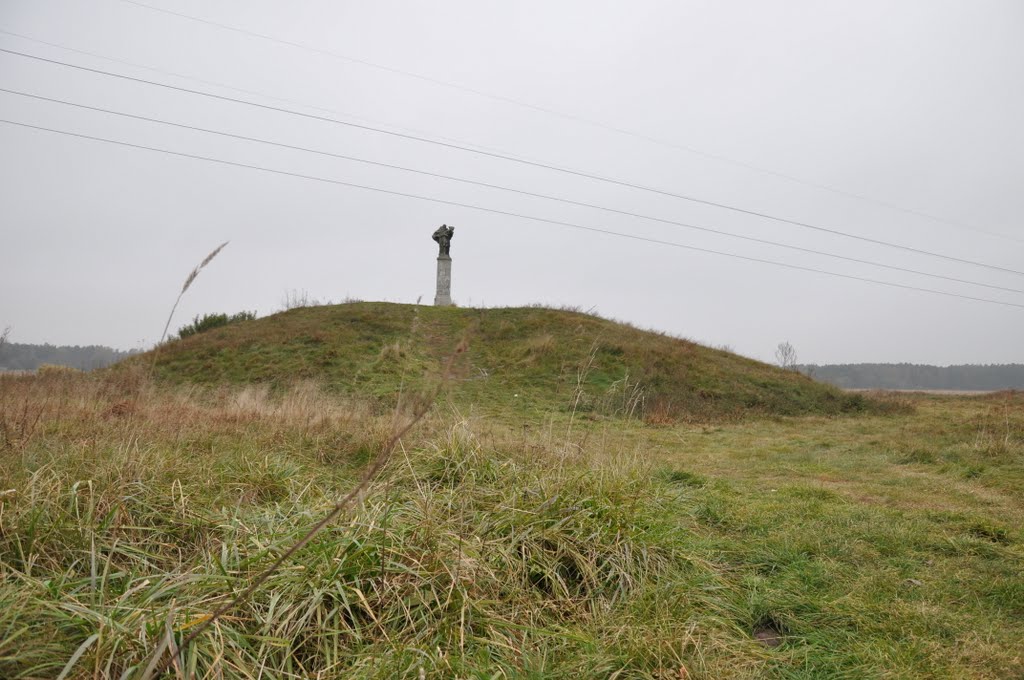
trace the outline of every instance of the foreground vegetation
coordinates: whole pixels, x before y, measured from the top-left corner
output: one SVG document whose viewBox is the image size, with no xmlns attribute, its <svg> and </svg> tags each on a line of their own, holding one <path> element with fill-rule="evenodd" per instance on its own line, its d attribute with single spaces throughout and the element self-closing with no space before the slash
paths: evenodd
<svg viewBox="0 0 1024 680">
<path fill-rule="evenodd" d="M 637 414 L 573 410 L 583 399 L 568 392 L 569 406 L 499 418 L 442 397 L 397 451 L 359 505 L 309 544 L 254 594 L 184 649 L 185 665 L 165 677 L 308 678 L 355 677 L 879 678 L 1020 677 L 1024 672 L 1024 401 L 1018 394 L 968 398 L 910 397 L 896 415 L 759 417 L 651 424 Z M 231 593 L 236 593 L 347 491 L 392 430 L 392 415 L 377 398 L 358 399 L 315 384 L 170 386 L 131 371 L 88 375 L 50 371 L 41 375 L 0 378 L 0 678 L 142 677 L 155 649 L 180 641 Z"/>
</svg>

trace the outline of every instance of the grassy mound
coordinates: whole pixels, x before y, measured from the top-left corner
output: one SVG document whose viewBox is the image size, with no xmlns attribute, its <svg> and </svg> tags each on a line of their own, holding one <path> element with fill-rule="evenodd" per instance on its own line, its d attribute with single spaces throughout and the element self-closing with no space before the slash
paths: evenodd
<svg viewBox="0 0 1024 680">
<path fill-rule="evenodd" d="M 158 375 L 171 381 L 213 384 L 265 382 L 280 388 L 301 379 L 314 379 L 341 393 L 389 398 L 429 375 L 463 337 L 470 347 L 457 371 L 457 386 L 451 395 L 457 403 L 487 408 L 525 411 L 568 411 L 613 416 L 643 417 L 650 421 L 731 419 L 748 415 L 832 414 L 880 409 L 879 404 L 863 396 L 846 394 L 796 373 L 687 341 L 576 312 L 538 308 L 470 309 L 375 303 L 354 303 L 334 306 L 302 308 L 201 333 L 161 348 L 156 358 Z M 149 361 L 148 355 L 134 361 Z"/>
</svg>

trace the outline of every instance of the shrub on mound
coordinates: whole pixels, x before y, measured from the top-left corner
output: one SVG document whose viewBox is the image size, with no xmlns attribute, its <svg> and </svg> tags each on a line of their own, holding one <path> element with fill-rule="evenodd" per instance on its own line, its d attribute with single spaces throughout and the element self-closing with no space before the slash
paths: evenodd
<svg viewBox="0 0 1024 680">
<path fill-rule="evenodd" d="M 256 318 L 255 312 L 243 311 L 232 315 L 222 313 L 206 314 L 201 317 L 197 315 L 192 322 L 180 328 L 177 336 L 181 339 L 209 330 L 242 321 L 250 321 Z"/>
</svg>

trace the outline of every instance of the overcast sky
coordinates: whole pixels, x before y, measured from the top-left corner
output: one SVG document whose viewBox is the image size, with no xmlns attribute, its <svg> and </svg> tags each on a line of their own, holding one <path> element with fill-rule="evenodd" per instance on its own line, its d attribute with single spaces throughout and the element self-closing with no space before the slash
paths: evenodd
<svg viewBox="0 0 1024 680">
<path fill-rule="evenodd" d="M 297 47 L 115 0 L 0 0 L 0 29 L 75 51 L 0 33 L 0 48 L 513 156 L 1001 268 L 1024 271 L 1024 2 L 889 0 L 738 2 L 479 2 L 144 0 L 154 6 L 305 46 Z M 11 341 L 139 347 L 155 342 L 187 272 L 221 241 L 231 240 L 183 298 L 173 328 L 204 312 L 275 312 L 290 289 L 318 298 L 432 302 L 436 248 L 429 235 L 442 223 L 455 225 L 452 297 L 462 306 L 571 305 L 770 360 L 777 342 L 789 340 L 805 362 L 1003 363 L 1024 361 L 1024 309 L 890 287 L 458 207 L 0 124 L 0 326 L 12 326 Z M 0 53 L 0 87 L 8 89 L 529 191 L 1003 288 L 999 290 L 815 255 L 559 202 L 64 106 L 0 92 L 2 119 L 505 211 L 855 276 L 1024 306 L 1024 276 L 857 240 L 654 193 L 290 114 L 217 100 Z"/>
</svg>

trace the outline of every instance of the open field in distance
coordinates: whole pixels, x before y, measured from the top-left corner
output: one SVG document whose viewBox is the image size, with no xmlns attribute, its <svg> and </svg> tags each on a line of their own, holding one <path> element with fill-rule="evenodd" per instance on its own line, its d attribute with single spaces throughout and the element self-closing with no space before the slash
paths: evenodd
<svg viewBox="0 0 1024 680">
<path fill-rule="evenodd" d="M 958 395 L 961 396 L 978 396 L 996 393 L 996 390 L 960 390 L 938 389 L 883 389 L 861 388 L 844 388 L 844 391 L 855 393 L 879 394 L 883 395 L 887 393 L 906 394 Z"/>
</svg>

